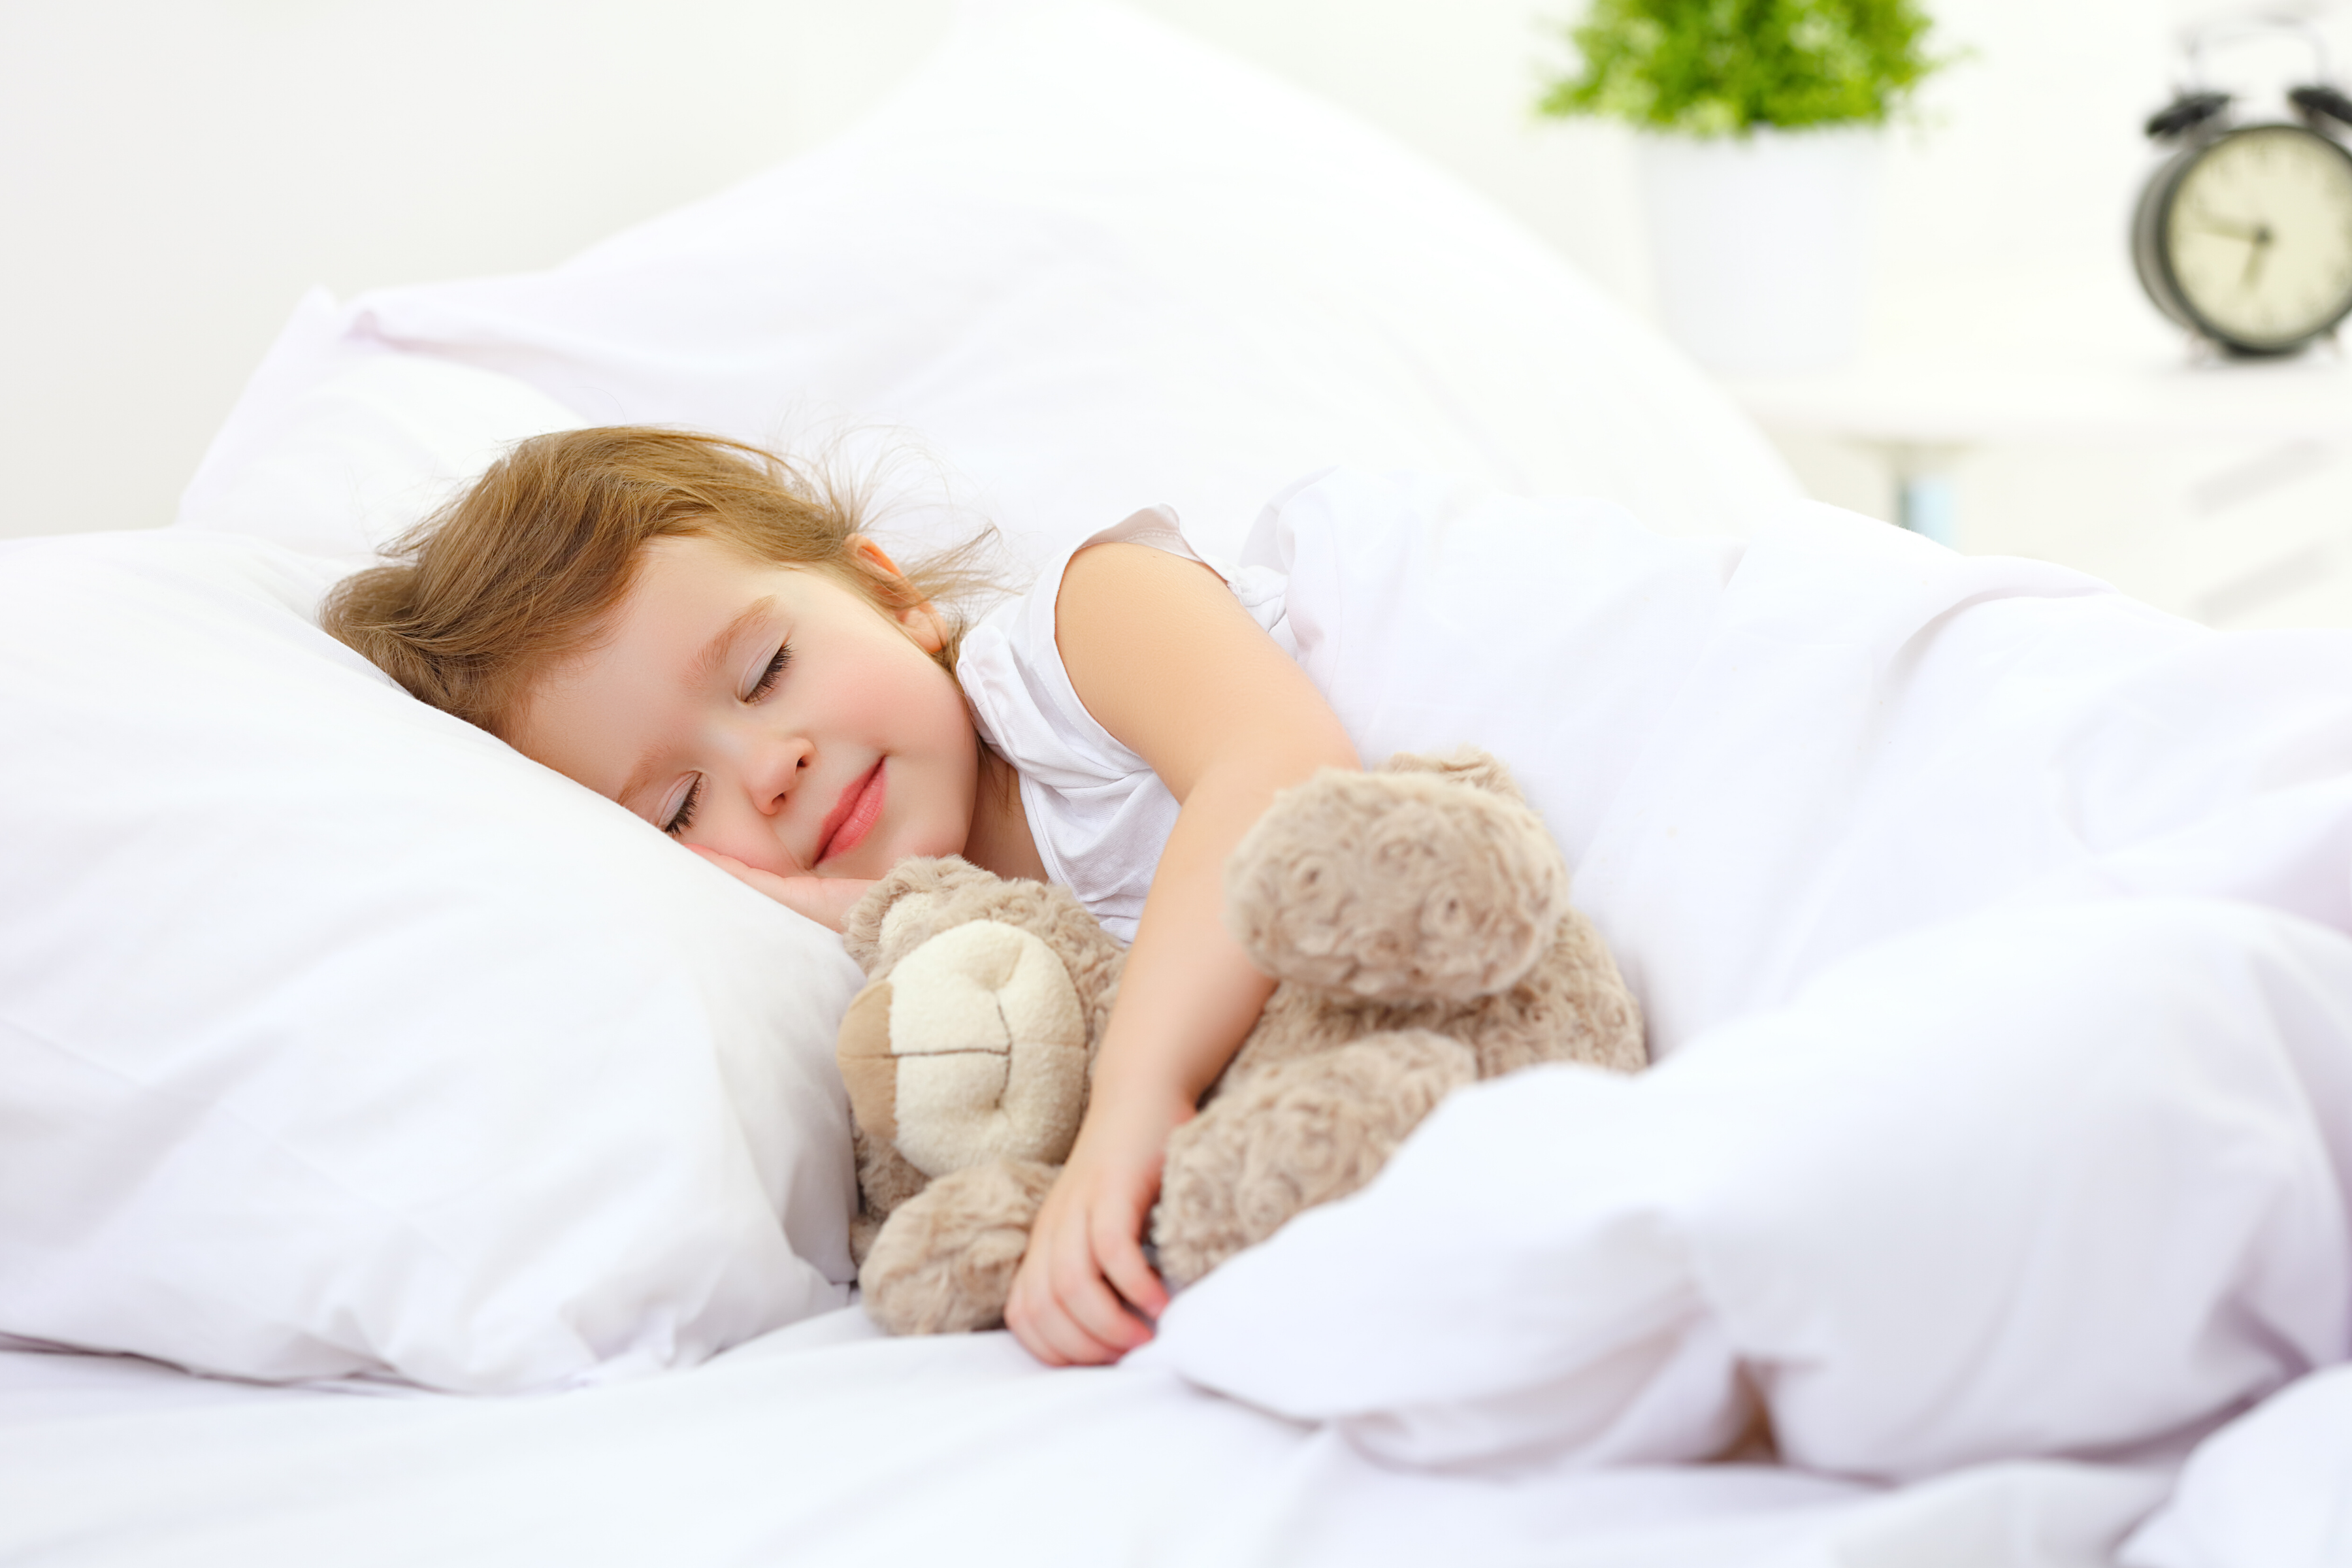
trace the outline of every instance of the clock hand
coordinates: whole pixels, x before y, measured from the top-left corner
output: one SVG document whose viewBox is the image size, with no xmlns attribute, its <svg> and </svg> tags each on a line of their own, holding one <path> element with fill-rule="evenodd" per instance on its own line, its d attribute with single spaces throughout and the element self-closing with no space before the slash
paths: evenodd
<svg viewBox="0 0 2352 1568">
<path fill-rule="evenodd" d="M 2250 289 L 2254 287 L 2263 260 L 2273 237 L 2267 225 L 2258 226 L 2253 232 L 2251 240 L 2246 268 L 2242 279 L 2242 289 Z"/>
<path fill-rule="evenodd" d="M 2263 226 L 2235 223 L 2215 217 L 2205 212 L 2200 211 L 2190 215 L 2192 226 L 2200 231 L 2261 244 L 2268 231 Z"/>
</svg>

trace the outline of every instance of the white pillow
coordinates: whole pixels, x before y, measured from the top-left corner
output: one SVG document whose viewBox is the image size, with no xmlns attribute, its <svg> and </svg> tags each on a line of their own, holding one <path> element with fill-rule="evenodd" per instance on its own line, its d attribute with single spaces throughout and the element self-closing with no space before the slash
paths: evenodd
<svg viewBox="0 0 2352 1568">
<path fill-rule="evenodd" d="M 290 325 L 278 359 L 297 364 L 355 342 L 512 374 L 593 422 L 675 423 L 795 448 L 845 426 L 900 433 L 946 460 L 1032 566 L 1145 503 L 1173 504 L 1202 547 L 1229 557 L 1266 499 L 1298 476 L 1332 465 L 1453 472 L 1515 492 L 1607 494 L 1666 531 L 1726 531 L 1798 491 L 1756 430 L 1677 353 L 1487 202 L 1350 118 L 1171 30 L 1110 5 L 1035 1 L 975 8 L 944 50 L 846 139 L 719 195 L 611 238 L 551 272 L 378 291 Z M 191 497 L 220 493 L 244 448 L 238 432 L 276 423 L 291 387 L 283 376 L 257 378 Z M 951 508 L 901 521 L 916 540 L 969 526 Z M 220 524 L 275 532 L 275 521 L 226 519 Z"/>
<path fill-rule="evenodd" d="M 268 1381 L 372 1375 L 469 1392 L 546 1388 L 681 1363 L 845 1300 L 852 1174 L 832 1034 L 860 977 L 834 936 L 741 888 L 621 810 L 407 695 L 312 624 L 314 603 L 337 569 L 250 540 L 163 531 L 18 542 L 0 551 L 0 808 L 7 875 L 0 879 L 0 1333 Z"/>
<path fill-rule="evenodd" d="M 569 409 L 512 377 L 442 359 L 341 339 L 341 313 L 323 290 L 314 290 L 298 306 L 296 323 L 256 376 L 256 413 L 225 429 L 182 503 L 179 523 L 258 535 L 318 555 L 362 559 L 437 508 L 518 439 L 583 424 Z"/>
</svg>

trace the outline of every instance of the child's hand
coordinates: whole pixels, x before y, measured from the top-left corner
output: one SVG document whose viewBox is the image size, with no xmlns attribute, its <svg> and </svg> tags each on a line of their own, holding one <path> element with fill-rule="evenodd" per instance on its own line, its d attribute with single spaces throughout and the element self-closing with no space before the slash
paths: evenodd
<svg viewBox="0 0 2352 1568">
<path fill-rule="evenodd" d="M 1066 1165 L 1039 1214 L 1006 1307 L 1006 1324 L 1032 1354 L 1050 1365 L 1098 1364 L 1115 1360 L 1151 1338 L 1150 1321 L 1167 1306 L 1168 1292 L 1141 1253 L 1139 1239 L 1160 1184 L 1168 1133 L 1193 1113 L 1190 1105 L 1172 1108 L 1129 1107 L 1114 1116 L 1090 1114 Z"/>
<path fill-rule="evenodd" d="M 874 884 L 873 880 L 808 876 L 787 877 L 752 867 L 722 853 L 690 843 L 685 847 L 776 901 L 836 931 L 843 930 L 849 910 Z"/>
</svg>

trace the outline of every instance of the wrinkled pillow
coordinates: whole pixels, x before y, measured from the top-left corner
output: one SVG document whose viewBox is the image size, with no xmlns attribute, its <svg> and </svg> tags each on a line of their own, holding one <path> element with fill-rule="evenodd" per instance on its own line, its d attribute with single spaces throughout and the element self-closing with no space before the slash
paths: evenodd
<svg viewBox="0 0 2352 1568">
<path fill-rule="evenodd" d="M 316 601 L 338 568 L 256 541 L 169 531 L 14 542 L 0 552 L 0 809 L 7 875 L 0 879 L 0 1335 L 152 1357 L 203 1372 L 270 1381 L 371 1377 L 474 1393 L 551 1388 L 680 1364 L 847 1299 L 846 1223 L 855 1191 L 832 1034 L 860 977 L 833 935 L 737 885 L 625 812 L 409 696 L 312 624 Z"/>
<path fill-rule="evenodd" d="M 180 524 L 257 535 L 313 554 L 362 561 L 451 498 L 513 443 L 534 434 L 578 427 L 584 422 L 562 405 L 512 377 L 450 361 L 332 337 L 341 314 L 324 290 L 313 290 L 298 308 L 294 351 L 275 358 L 256 379 L 262 393 L 252 418 L 235 422 L 215 439 L 209 482 L 184 497 Z"/>
</svg>

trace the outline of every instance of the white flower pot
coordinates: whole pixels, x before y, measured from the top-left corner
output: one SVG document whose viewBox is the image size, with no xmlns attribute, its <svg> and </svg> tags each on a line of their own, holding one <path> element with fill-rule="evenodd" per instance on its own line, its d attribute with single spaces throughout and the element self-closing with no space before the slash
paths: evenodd
<svg viewBox="0 0 2352 1568">
<path fill-rule="evenodd" d="M 1863 332 L 1882 136 L 1875 127 L 1841 127 L 1706 139 L 1644 134 L 1638 142 L 1643 203 L 1664 317 L 1670 334 L 1705 365 L 1729 373 L 1768 374 L 1822 369 L 1852 357 Z"/>
</svg>

